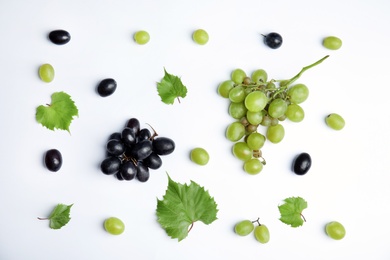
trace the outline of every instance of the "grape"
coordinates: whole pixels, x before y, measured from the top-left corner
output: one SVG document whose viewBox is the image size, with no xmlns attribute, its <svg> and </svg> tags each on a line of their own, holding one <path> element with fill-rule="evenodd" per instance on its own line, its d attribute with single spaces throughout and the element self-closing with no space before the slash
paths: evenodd
<svg viewBox="0 0 390 260">
<path fill-rule="evenodd" d="M 204 45 L 208 42 L 209 38 L 209 36 L 207 32 L 205 30 L 201 29 L 198 29 L 194 31 L 192 37 L 193 39 L 197 44 Z"/>
<path fill-rule="evenodd" d="M 245 76 L 246 78 L 246 73 L 241 69 L 237 69 L 233 70 L 233 71 L 231 75 L 231 79 L 234 83 L 238 84 L 242 84 L 244 80 Z"/>
<path fill-rule="evenodd" d="M 291 103 L 299 104 L 303 102 L 308 98 L 309 92 L 309 91 L 306 85 L 302 84 L 296 84 L 288 89 L 287 94 Z"/>
<path fill-rule="evenodd" d="M 244 89 L 245 88 L 241 86 L 237 86 L 230 90 L 229 94 L 229 98 L 231 102 L 238 103 L 243 102 L 246 96 L 246 94 Z"/>
<path fill-rule="evenodd" d="M 130 147 L 127 154 L 131 157 L 136 159 L 137 160 L 142 160 L 146 158 L 153 152 L 153 148 L 152 141 L 148 140 L 143 140 L 139 142 L 137 142 Z"/>
<path fill-rule="evenodd" d="M 53 66 L 49 64 L 44 64 L 40 66 L 38 71 L 40 79 L 45 82 L 48 83 L 54 80 L 55 72 Z"/>
<path fill-rule="evenodd" d="M 114 132 L 116 133 L 112 133 L 109 137 L 108 140 L 113 140 L 111 139 L 120 140 L 118 141 L 122 140 L 121 133 L 119 132 Z"/>
<path fill-rule="evenodd" d="M 101 170 L 104 174 L 109 175 L 116 174 L 119 170 L 121 166 L 121 161 L 118 157 L 112 156 L 110 156 L 103 160 L 100 166 L 101 168 Z"/>
<path fill-rule="evenodd" d="M 143 30 L 139 30 L 141 31 L 137 31 L 134 35 L 134 38 L 135 42 L 141 45 L 143 45 L 149 42 L 150 38 L 150 37 L 149 33 Z"/>
<path fill-rule="evenodd" d="M 287 109 L 287 102 L 280 98 L 275 98 L 270 104 L 268 108 L 268 112 L 270 116 L 277 119 L 278 118 L 284 115 Z"/>
<path fill-rule="evenodd" d="M 192 161 L 199 165 L 205 165 L 208 163 L 209 159 L 209 155 L 207 151 L 204 149 L 199 147 L 193 149 L 190 154 L 190 157 Z"/>
<path fill-rule="evenodd" d="M 263 244 L 268 243 L 270 239 L 270 236 L 268 228 L 264 225 L 258 225 L 260 226 L 256 226 L 254 230 L 254 233 L 256 240 Z"/>
<path fill-rule="evenodd" d="M 229 106 L 229 115 L 235 119 L 240 119 L 245 116 L 247 112 L 247 108 L 245 106 L 244 102 L 237 103 L 231 102 Z"/>
<path fill-rule="evenodd" d="M 263 168 L 263 164 L 261 163 L 259 159 L 255 158 L 254 158 L 247 160 L 244 164 L 244 168 L 245 172 L 250 173 L 248 174 L 254 175 L 260 173 Z"/>
<path fill-rule="evenodd" d="M 322 43 L 325 48 L 332 50 L 337 50 L 341 48 L 342 44 L 342 40 L 340 38 L 333 36 L 327 36 L 329 37 L 325 37 Z"/>
<path fill-rule="evenodd" d="M 147 128 L 144 128 L 142 129 L 138 132 L 137 137 L 138 141 L 146 140 L 150 138 L 151 137 L 151 133 L 150 132 Z"/>
<path fill-rule="evenodd" d="M 259 112 L 264 109 L 267 104 L 268 100 L 265 94 L 261 91 L 253 91 L 246 96 L 245 101 L 245 106 L 249 111 L 254 112 Z"/>
<path fill-rule="evenodd" d="M 255 112 L 247 111 L 246 116 L 247 119 L 250 124 L 254 125 L 258 125 L 262 122 L 263 118 L 263 113 L 261 112 Z"/>
<path fill-rule="evenodd" d="M 162 161 L 159 155 L 154 152 L 152 152 L 148 157 L 143 160 L 143 162 L 148 168 L 156 170 L 162 166 Z"/>
<path fill-rule="evenodd" d="M 297 104 L 290 104 L 289 106 L 288 104 L 287 110 L 285 114 L 288 119 L 293 122 L 301 122 L 304 118 L 305 114 L 303 109 Z"/>
<path fill-rule="evenodd" d="M 279 124 L 272 126 L 272 125 L 268 127 L 266 134 L 267 139 L 273 143 L 279 143 L 284 138 L 285 132 L 284 127 L 280 124 Z"/>
<path fill-rule="evenodd" d="M 246 142 L 251 149 L 254 150 L 258 150 L 263 147 L 264 144 L 266 139 L 265 140 L 265 136 L 259 133 L 256 132 L 254 133 L 249 134 L 247 138 L 246 137 Z"/>
<path fill-rule="evenodd" d="M 139 134 L 138 133 L 140 130 L 140 124 L 139 120 L 135 118 L 132 118 L 128 120 L 126 124 L 126 127 L 131 128 L 132 128 L 135 134 Z"/>
<path fill-rule="evenodd" d="M 53 30 L 55 31 L 51 31 L 48 36 L 51 42 L 58 45 L 63 45 L 69 42 L 71 38 L 70 33 L 64 30 Z"/>
<path fill-rule="evenodd" d="M 115 80 L 111 78 L 108 78 L 103 80 L 98 84 L 97 89 L 98 94 L 102 97 L 106 97 L 112 95 L 115 91 L 117 87 L 117 84 Z"/>
<path fill-rule="evenodd" d="M 283 41 L 282 36 L 279 34 L 275 32 L 272 32 L 266 35 L 262 35 L 264 36 L 264 41 L 267 46 L 273 49 L 277 49 L 278 48 L 282 45 Z"/>
<path fill-rule="evenodd" d="M 109 217 L 111 218 L 107 218 L 104 222 L 104 227 L 107 232 L 113 235 L 119 235 L 123 233 L 125 229 L 125 226 L 123 222 L 118 218 L 114 217 Z"/>
<path fill-rule="evenodd" d="M 253 72 L 251 76 L 252 80 L 256 83 L 266 83 L 267 81 L 267 75 L 266 71 L 262 69 L 258 69 Z"/>
<path fill-rule="evenodd" d="M 343 129 L 345 125 L 345 121 L 339 114 L 333 113 L 331 114 L 329 114 L 325 119 L 327 125 L 331 128 L 335 130 L 339 130 Z"/>
<path fill-rule="evenodd" d="M 247 161 L 252 158 L 252 151 L 249 147 L 245 142 L 238 142 L 233 145 L 233 154 L 239 159 L 243 161 Z"/>
<path fill-rule="evenodd" d="M 122 131 L 121 136 L 122 134 L 122 141 L 123 141 L 125 145 L 130 146 L 136 143 L 136 135 L 133 128 L 125 127 Z"/>
<path fill-rule="evenodd" d="M 107 152 L 112 155 L 118 155 L 116 156 L 123 154 L 125 151 L 125 146 L 122 142 L 121 140 L 113 139 L 112 139 L 107 142 L 106 147 Z"/>
<path fill-rule="evenodd" d="M 239 122 L 233 122 L 227 127 L 226 134 L 227 139 L 233 142 L 235 142 L 241 139 L 245 134 L 245 127 Z"/>
<path fill-rule="evenodd" d="M 309 170 L 311 166 L 312 162 L 310 155 L 307 153 L 302 153 L 298 155 L 293 162 L 293 171 L 298 175 L 302 175 L 306 174 Z"/>
<path fill-rule="evenodd" d="M 62 164 L 62 156 L 60 152 L 56 149 L 51 149 L 47 151 L 46 152 L 44 158 L 44 163 L 48 170 L 54 172 L 56 172 L 61 168 Z"/>
<path fill-rule="evenodd" d="M 234 230 L 235 228 L 235 233 L 241 236 L 246 236 L 252 232 L 254 228 L 254 224 L 249 220 L 243 220 L 236 224 Z"/>
<path fill-rule="evenodd" d="M 266 126 L 270 126 L 272 122 L 271 116 L 270 118 L 267 114 L 266 116 L 264 116 L 262 121 L 261 124 L 261 125 Z"/>
<path fill-rule="evenodd" d="M 219 84 L 218 89 L 218 91 L 219 95 L 225 98 L 229 98 L 229 94 L 232 88 L 233 88 L 235 83 L 231 80 L 227 80 Z"/>
<path fill-rule="evenodd" d="M 346 231 L 343 225 L 340 223 L 336 221 L 333 221 L 326 224 L 325 230 L 327 235 L 331 238 L 336 240 L 340 240 L 344 238 L 346 233 Z"/>
<path fill-rule="evenodd" d="M 175 145 L 174 141 L 168 138 L 164 137 L 158 137 L 160 138 L 155 138 L 152 143 L 153 147 L 153 151 L 159 155 L 166 155 L 170 154 L 174 151 L 175 147 Z"/>
<path fill-rule="evenodd" d="M 133 179 L 136 175 L 137 173 L 137 169 L 133 162 L 133 161 L 129 160 L 131 161 L 124 162 L 121 166 L 117 174 L 118 175 L 120 175 L 122 179 L 129 181 Z"/>
<path fill-rule="evenodd" d="M 138 162 L 136 166 L 137 170 L 137 174 L 136 175 L 137 179 L 141 182 L 145 182 L 149 180 L 150 175 L 148 167 L 141 162 Z"/>
</svg>

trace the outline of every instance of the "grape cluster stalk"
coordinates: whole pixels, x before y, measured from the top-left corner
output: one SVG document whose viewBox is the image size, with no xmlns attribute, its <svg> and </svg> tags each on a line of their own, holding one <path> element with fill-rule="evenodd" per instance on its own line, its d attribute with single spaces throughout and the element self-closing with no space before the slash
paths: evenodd
<svg viewBox="0 0 390 260">
<path fill-rule="evenodd" d="M 323 62 L 330 55 L 328 55 L 308 66 L 302 68 L 300 72 L 292 78 L 285 80 L 268 80 L 268 76 L 266 71 L 262 69 L 258 69 L 252 72 L 251 76 L 247 76 L 246 72 L 239 68 L 232 71 L 229 79 L 220 83 L 218 87 L 218 92 L 221 97 L 228 99 L 230 103 L 228 111 L 230 115 L 235 121 L 230 124 L 226 130 L 226 138 L 234 143 L 232 149 L 233 155 L 244 163 L 243 167 L 246 172 L 253 175 L 257 174 L 261 172 L 266 162 L 262 154 L 262 148 L 267 140 L 272 143 L 276 144 L 282 141 L 285 135 L 285 129 L 281 122 L 287 119 L 292 122 L 301 122 L 304 118 L 305 114 L 301 104 L 309 97 L 309 90 L 305 84 L 294 84 L 305 71 Z M 263 127 L 266 129 L 265 134 L 260 133 L 259 127 Z"/>
</svg>

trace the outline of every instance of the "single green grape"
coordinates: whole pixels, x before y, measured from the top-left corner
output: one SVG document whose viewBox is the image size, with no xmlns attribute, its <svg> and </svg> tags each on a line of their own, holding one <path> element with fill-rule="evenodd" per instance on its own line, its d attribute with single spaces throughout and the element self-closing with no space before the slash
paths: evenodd
<svg viewBox="0 0 390 260">
<path fill-rule="evenodd" d="M 345 121 L 341 115 L 334 113 L 330 113 L 325 119 L 327 125 L 331 128 L 335 130 L 339 130 L 343 129 L 345 125 Z"/>
<path fill-rule="evenodd" d="M 255 175 L 261 172 L 263 168 L 263 164 L 261 163 L 259 159 L 255 158 L 252 158 L 244 162 L 244 168 L 245 172 L 246 172 L 252 175 Z"/>
<path fill-rule="evenodd" d="M 243 70 L 238 68 L 238 69 L 233 70 L 231 74 L 231 80 L 232 80 L 237 84 L 242 84 L 246 76 L 246 74 Z"/>
<path fill-rule="evenodd" d="M 149 33 L 143 30 L 139 30 L 141 31 L 137 31 L 134 35 L 134 38 L 135 42 L 141 45 L 143 45 L 149 42 L 150 38 L 150 37 Z"/>
<path fill-rule="evenodd" d="M 235 83 L 231 80 L 226 80 L 219 84 L 218 89 L 218 94 L 223 97 L 225 98 L 229 98 L 229 94 L 231 90 L 232 89 L 233 89 Z"/>
<path fill-rule="evenodd" d="M 252 112 L 259 112 L 264 109 L 267 104 L 268 100 L 265 94 L 261 91 L 253 91 L 247 95 L 244 102 L 247 109 Z"/>
<path fill-rule="evenodd" d="M 202 166 L 207 164 L 209 160 L 209 155 L 207 151 L 203 148 L 197 147 L 199 148 L 195 148 L 191 151 L 190 156 L 191 160 L 197 164 Z"/>
<path fill-rule="evenodd" d="M 336 221 L 333 221 L 326 224 L 325 230 L 327 235 L 331 238 L 336 240 L 340 240 L 344 238 L 346 233 L 346 231 L 343 225 L 340 223 Z"/>
<path fill-rule="evenodd" d="M 266 134 L 267 139 L 271 142 L 275 144 L 278 143 L 283 140 L 285 133 L 285 131 L 283 125 L 279 124 L 275 125 L 272 125 L 268 127 Z"/>
<path fill-rule="evenodd" d="M 302 84 L 296 84 L 288 89 L 287 92 L 288 97 L 289 95 L 289 101 L 290 99 L 291 103 L 299 104 L 303 102 L 308 98 L 309 94 L 309 90 L 306 85 Z"/>
<path fill-rule="evenodd" d="M 49 64 L 44 64 L 39 67 L 39 76 L 41 80 L 47 83 L 53 81 L 55 74 L 55 72 L 53 66 Z"/>
<path fill-rule="evenodd" d="M 242 142 L 238 142 L 233 145 L 233 153 L 235 156 L 237 158 L 243 161 L 247 161 L 251 159 L 252 157 L 252 151 L 247 144 L 248 143 Z"/>
<path fill-rule="evenodd" d="M 250 124 L 254 125 L 258 125 L 262 122 L 263 118 L 263 114 L 260 110 L 260 112 L 255 112 L 247 111 L 246 116 L 247 119 Z"/>
<path fill-rule="evenodd" d="M 258 150 L 262 148 L 266 140 L 265 136 L 257 132 L 256 132 L 249 134 L 246 139 L 246 141 L 250 149 L 251 148 L 253 150 Z"/>
<path fill-rule="evenodd" d="M 272 122 L 272 121 L 271 117 L 267 115 L 266 115 L 264 116 L 263 117 L 263 121 L 262 119 L 261 125 L 266 126 L 270 126 Z"/>
<path fill-rule="evenodd" d="M 229 97 L 230 101 L 235 103 L 239 103 L 244 101 L 246 96 L 245 90 L 243 86 L 237 86 L 232 89 L 231 89 L 229 93 Z"/>
<path fill-rule="evenodd" d="M 268 108 L 268 114 L 272 117 L 277 119 L 278 118 L 282 116 L 286 113 L 287 109 L 288 106 L 286 101 L 280 98 L 275 98 L 270 104 Z"/>
<path fill-rule="evenodd" d="M 258 69 L 253 72 L 251 76 L 252 80 L 256 83 L 266 83 L 267 81 L 268 76 L 267 75 L 266 71 L 262 69 Z"/>
<path fill-rule="evenodd" d="M 245 116 L 247 112 L 247 108 L 245 106 L 244 102 L 237 103 L 231 102 L 229 106 L 229 115 L 235 119 L 240 119 Z"/>
<path fill-rule="evenodd" d="M 293 122 L 301 122 L 304 118 L 305 114 L 303 108 L 297 104 L 291 103 L 293 104 L 288 105 L 287 110 L 285 114 L 288 119 Z"/>
<path fill-rule="evenodd" d="M 107 232 L 113 235 L 118 235 L 123 233 L 125 229 L 125 226 L 123 222 L 118 218 L 114 217 L 109 217 L 111 218 L 107 218 L 104 222 L 104 227 Z"/>
<path fill-rule="evenodd" d="M 325 37 L 322 43 L 325 48 L 332 50 L 337 50 L 341 48 L 342 44 L 342 40 L 340 38 L 333 36 L 327 36 L 329 37 Z"/>
<path fill-rule="evenodd" d="M 263 225 L 259 225 L 254 228 L 254 233 L 256 240 L 263 244 L 268 243 L 270 239 L 270 234 L 268 229 L 267 226 Z"/>
<path fill-rule="evenodd" d="M 254 229 L 254 224 L 249 220 L 245 220 L 238 222 L 235 226 L 235 233 L 241 236 L 246 236 L 251 233 Z"/>
<path fill-rule="evenodd" d="M 200 45 L 205 45 L 209 40 L 209 36 L 207 32 L 203 29 L 198 29 L 194 31 L 192 37 L 195 42 Z"/>
<path fill-rule="evenodd" d="M 238 141 L 244 137 L 245 133 L 245 126 L 243 125 L 239 122 L 233 122 L 227 127 L 226 134 L 227 139 L 233 142 L 234 142 Z"/>
</svg>

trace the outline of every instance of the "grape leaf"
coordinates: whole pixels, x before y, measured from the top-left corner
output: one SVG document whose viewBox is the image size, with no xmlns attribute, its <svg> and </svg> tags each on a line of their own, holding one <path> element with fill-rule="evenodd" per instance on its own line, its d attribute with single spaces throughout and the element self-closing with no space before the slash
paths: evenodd
<svg viewBox="0 0 390 260">
<path fill-rule="evenodd" d="M 64 92 L 54 92 L 51 97 L 51 104 L 45 105 L 47 106 L 42 105 L 38 106 L 36 110 L 36 120 L 40 123 L 45 127 L 51 130 L 59 129 L 66 130 L 70 132 L 69 128 L 74 116 L 78 116 L 78 109 L 74 102 L 68 94 Z"/>
<path fill-rule="evenodd" d="M 291 225 L 291 227 L 298 227 L 304 224 L 305 219 L 302 214 L 302 211 L 307 208 L 307 203 L 303 198 L 299 197 L 291 197 L 285 199 L 283 204 L 279 206 L 278 207 L 281 215 L 280 220 L 284 223 L 288 225 Z"/>
<path fill-rule="evenodd" d="M 37 219 L 44 220 L 50 220 L 50 225 L 49 223 L 50 228 L 55 229 L 59 229 L 67 224 L 70 220 L 70 208 L 74 205 L 72 204 L 70 205 L 58 204 L 53 210 L 48 218 L 39 218 Z"/>
<path fill-rule="evenodd" d="M 158 200 L 156 214 L 157 212 L 158 221 L 172 239 L 176 238 L 180 241 L 187 237 L 195 221 L 201 221 L 206 225 L 210 224 L 217 219 L 217 211 L 218 213 L 217 205 L 213 197 L 210 196 L 208 191 L 207 191 L 196 183 L 191 181 L 190 185 L 184 184 L 184 185 L 173 181 L 168 174 L 168 186 L 165 194 L 162 200 Z"/>
<path fill-rule="evenodd" d="M 179 103 L 180 103 L 180 101 L 179 97 L 185 98 L 187 93 L 187 88 L 183 84 L 180 78 L 174 75 L 168 73 L 164 67 L 164 72 L 165 74 L 163 78 L 160 83 L 159 81 L 157 84 L 157 89 L 158 93 L 161 98 L 162 102 L 166 103 L 167 104 L 173 104 L 175 99 L 177 98 Z"/>
</svg>

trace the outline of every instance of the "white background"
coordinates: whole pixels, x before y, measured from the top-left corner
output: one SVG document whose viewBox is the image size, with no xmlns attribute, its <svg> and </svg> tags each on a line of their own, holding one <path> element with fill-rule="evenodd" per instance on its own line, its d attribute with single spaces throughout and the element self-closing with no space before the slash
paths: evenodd
<svg viewBox="0 0 390 260">
<path fill-rule="evenodd" d="M 388 214 L 390 207 L 390 189 L 388 97 L 390 48 L 390 2 L 386 0 L 354 1 L 329 0 L 325 1 L 284 0 L 262 1 L 249 0 L 225 1 L 164 1 L 62 0 L 10 1 L 0 0 L 1 151 L 0 194 L 0 260 L 91 259 L 318 259 L 390 259 L 390 228 Z M 242 171 L 242 165 L 231 153 L 231 144 L 224 136 L 225 129 L 233 120 L 227 113 L 228 101 L 218 96 L 216 90 L 219 83 L 229 78 L 232 69 L 241 68 L 249 74 L 255 69 L 264 68 L 273 79 L 291 78 L 302 68 L 328 54 L 329 58 L 320 65 L 304 73 L 298 82 L 306 84 L 310 89 L 310 98 L 302 105 L 307 114 L 302 123 L 282 122 L 286 130 L 285 139 L 278 145 L 267 142 L 262 150 L 267 163 L 260 175 L 250 176 Z M 163 158 L 163 167 L 153 172 L 148 182 L 121 182 L 100 172 L 99 165 L 104 156 L 104 145 L 109 134 L 120 130 L 131 116 L 138 118 L 144 127 L 148 122 L 163 136 L 171 137 L 176 143 L 176 152 Z M 187 183 L 192 180 L 205 187 L 218 203 L 218 219 L 209 226 L 197 221 L 186 240 L 179 242 L 167 236 L 156 220 L 155 212 L 157 199 L 161 199 L 167 187 L 167 171 L 176 182 Z M 35 107 L 50 102 L 50 95 L 57 91 L 64 91 L 71 95 L 79 109 L 79 117 L 74 119 L 70 127 L 71 134 L 65 131 L 50 131 L 35 121 Z M 163 76 L 164 67 L 171 73 L 179 76 L 188 89 L 188 95 L 180 104 L 168 105 L 161 102 L 156 90 L 156 84 Z M 301 196 L 307 200 L 309 206 L 304 212 L 307 222 L 301 227 L 293 229 L 279 221 L 278 205 L 289 196 Z M 270 229 L 271 239 L 268 244 L 259 244 L 252 235 L 239 238 L 232 229 L 239 220 L 259 218 Z M 47 222 L 36 219 L 48 215 L 57 203 L 73 204 L 70 223 L 58 231 L 50 229 Z M 313 164 L 307 176 L 295 176 L 290 169 L 293 158 L 304 150 L 312 155 Z M 49 172 L 43 165 L 43 153 L 52 147 L 62 151 L 64 164 L 58 173 Z M 348 232 L 342 241 L 331 240 L 324 232 L 324 225 L 333 219 L 342 222 Z M 114 237 L 103 230 L 103 220 L 112 215 L 125 221 L 126 229 L 122 235 Z M 111 76 L 119 83 L 113 96 L 102 98 L 95 92 L 98 81 Z M 199 146 L 207 149 L 211 158 L 208 165 L 201 167 L 189 161 L 189 150 Z M 73 38 L 67 45 L 55 46 L 46 37 L 54 29 L 67 29 Z M 339 113 L 346 119 L 346 127 L 341 131 L 333 131 L 324 124 L 324 117 L 332 112 Z M 281 49 L 273 50 L 263 44 L 261 34 L 277 31 L 285 38 Z M 57 73 L 52 83 L 41 82 L 36 71 L 42 63 L 51 63 Z M 343 40 L 342 49 L 330 52 L 320 44 L 327 35 L 336 35 Z M 202 47 L 191 40 L 192 31 L 204 28 L 210 35 L 210 42 Z M 151 34 L 150 43 L 142 46 L 135 44 L 131 35 L 142 28 Z"/>
</svg>

